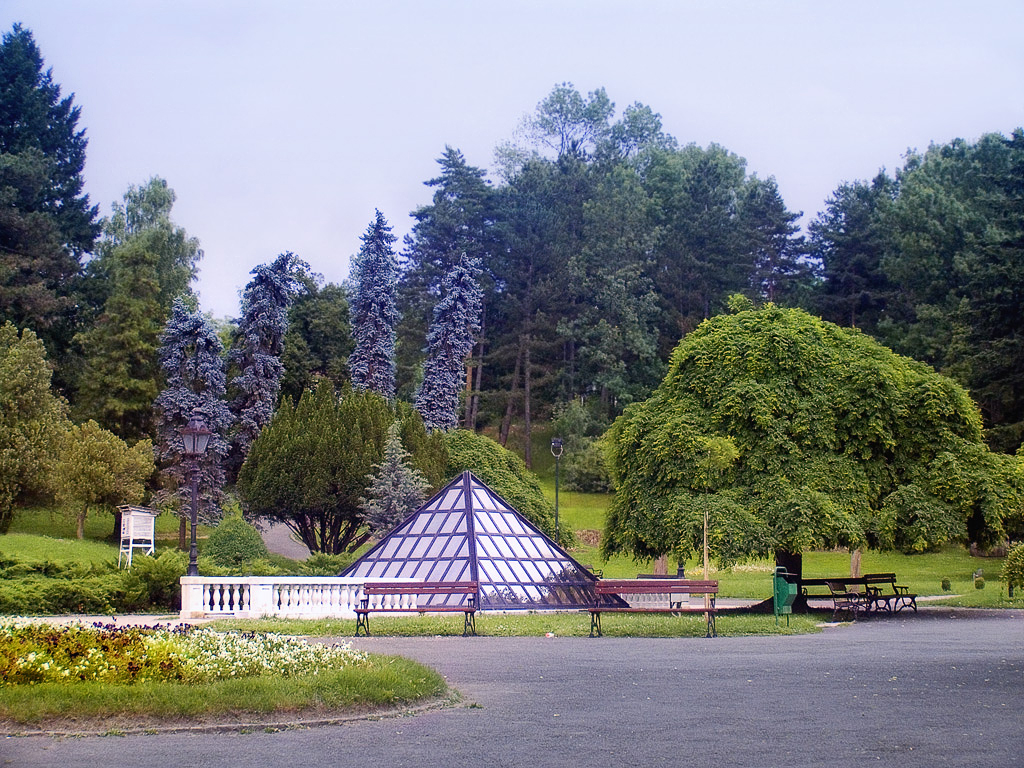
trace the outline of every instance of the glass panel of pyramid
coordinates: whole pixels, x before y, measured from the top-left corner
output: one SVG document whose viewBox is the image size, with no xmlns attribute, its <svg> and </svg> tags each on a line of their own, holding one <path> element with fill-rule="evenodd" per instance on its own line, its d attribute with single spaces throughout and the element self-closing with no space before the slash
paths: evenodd
<svg viewBox="0 0 1024 768">
<path fill-rule="evenodd" d="M 340 575 L 372 579 L 409 578 L 422 582 L 479 582 L 478 607 L 483 610 L 500 610 L 553 608 L 587 608 L 595 603 L 594 584 L 597 578 L 476 477 L 468 470 L 450 483 Z M 430 605 L 461 605 L 468 597 L 464 595 L 422 595 L 416 605 L 429 609 Z"/>
</svg>

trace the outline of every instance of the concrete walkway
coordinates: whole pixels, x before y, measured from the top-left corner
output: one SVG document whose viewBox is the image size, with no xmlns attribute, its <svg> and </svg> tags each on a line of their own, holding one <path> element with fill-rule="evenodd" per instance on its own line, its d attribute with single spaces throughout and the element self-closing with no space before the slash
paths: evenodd
<svg viewBox="0 0 1024 768">
<path fill-rule="evenodd" d="M 737 768 L 883 766 L 890 768 L 1010 768 L 1024 765 L 1024 611 L 931 609 L 831 628 L 820 634 L 786 637 L 647 639 L 609 638 L 359 638 L 357 647 L 381 653 L 406 655 L 439 669 L 464 697 L 463 706 L 416 715 L 270 733 L 168 734 L 62 739 L 23 737 L 0 740 L 0 765 L 40 768 L 61 765 L 135 766 L 154 763 L 191 767 L 244 768 L 379 766 L 421 768 L 480 765 L 555 768 L 595 764 L 611 768 L 710 765 Z"/>
<path fill-rule="evenodd" d="M 269 551 L 274 554 L 278 554 L 294 560 L 305 560 L 310 554 L 309 549 L 303 544 L 293 538 L 292 531 L 285 525 L 278 523 L 270 523 L 260 529 L 261 536 Z"/>
</svg>

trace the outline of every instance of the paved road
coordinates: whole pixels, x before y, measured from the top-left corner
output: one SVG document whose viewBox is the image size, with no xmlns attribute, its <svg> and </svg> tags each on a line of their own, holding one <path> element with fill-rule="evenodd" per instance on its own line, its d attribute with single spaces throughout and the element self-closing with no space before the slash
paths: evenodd
<svg viewBox="0 0 1024 768">
<path fill-rule="evenodd" d="M 780 638 L 657 639 L 488 638 L 359 639 L 358 647 L 413 657 L 442 670 L 470 706 L 404 717 L 274 733 L 228 734 L 176 734 L 74 739 L 17 738 L 0 741 L 0 766 L 215 766 L 226 768 L 369 766 L 373 768 L 449 766 L 695 766 L 787 766 L 1000 767 L 1024 765 L 1024 612 L 925 610 L 915 616 L 862 622 L 815 635 Z"/>
</svg>

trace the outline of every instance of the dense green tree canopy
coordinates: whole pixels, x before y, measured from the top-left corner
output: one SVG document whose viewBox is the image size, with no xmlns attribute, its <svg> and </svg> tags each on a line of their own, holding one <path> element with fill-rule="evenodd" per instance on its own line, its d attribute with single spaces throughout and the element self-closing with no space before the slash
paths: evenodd
<svg viewBox="0 0 1024 768">
<path fill-rule="evenodd" d="M 726 561 L 753 555 L 788 555 L 819 547 L 872 547 L 917 552 L 948 541 L 994 542 L 1003 534 L 1003 515 L 1020 507 L 1022 486 L 1016 460 L 989 452 L 983 442 L 979 411 L 963 388 L 922 364 L 900 357 L 859 332 L 842 329 L 803 312 L 769 305 L 709 319 L 681 342 L 672 355 L 668 375 L 649 400 L 628 407 L 607 434 L 608 463 L 618 485 L 604 538 L 604 553 L 627 552 L 641 558 L 672 553 L 685 557 L 700 547 L 704 513 L 708 508 L 713 554 Z"/>
<path fill-rule="evenodd" d="M 551 506 L 544 497 L 536 476 L 527 469 L 522 459 L 486 436 L 466 430 L 454 430 L 444 435 L 448 454 L 446 476 L 450 479 L 467 470 L 471 471 L 523 515 L 550 536 L 554 536 L 553 512 Z"/>
<path fill-rule="evenodd" d="M 69 515 L 77 519 L 77 537 L 83 540 L 85 520 L 89 512 L 96 507 L 111 514 L 119 504 L 141 504 L 146 492 L 146 483 L 155 471 L 153 446 L 149 440 L 143 440 L 130 447 L 113 433 L 102 428 L 93 420 L 80 425 L 71 425 L 60 435 L 53 486 L 56 499 Z"/>
<path fill-rule="evenodd" d="M 59 437 L 66 425 L 65 404 L 50 390 L 51 374 L 43 344 L 31 330 L 18 331 L 11 322 L 0 325 L 0 534 L 6 533 L 12 520 L 14 505 L 28 495 L 46 491 Z"/>
<path fill-rule="evenodd" d="M 360 509 L 374 466 L 382 462 L 389 427 L 398 417 L 403 444 L 412 456 L 412 462 L 436 489 L 439 466 L 443 466 L 444 447 L 440 437 L 429 438 L 419 416 L 407 406 L 395 408 L 383 396 L 369 390 L 355 391 L 348 388 L 338 397 L 330 383 L 322 380 L 315 391 L 307 391 L 295 407 L 285 399 L 270 423 L 255 440 L 239 474 L 238 485 L 247 513 L 253 517 L 283 523 L 298 534 L 311 551 L 338 554 L 355 550 L 373 534 Z"/>
</svg>

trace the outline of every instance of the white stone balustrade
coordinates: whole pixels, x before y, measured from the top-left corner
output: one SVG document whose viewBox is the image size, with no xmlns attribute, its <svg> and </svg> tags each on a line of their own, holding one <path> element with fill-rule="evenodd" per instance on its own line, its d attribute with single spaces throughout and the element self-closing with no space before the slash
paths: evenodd
<svg viewBox="0 0 1024 768">
<path fill-rule="evenodd" d="M 365 578 L 301 576 L 193 577 L 185 576 L 180 579 L 182 594 L 181 619 L 224 617 L 245 618 L 275 617 L 282 618 L 355 618 L 355 610 L 362 597 L 362 588 Z M 387 595 L 373 598 L 372 606 L 401 607 L 416 611 L 415 599 L 409 596 Z M 388 579 L 396 583 L 414 581 L 411 579 Z"/>
</svg>

